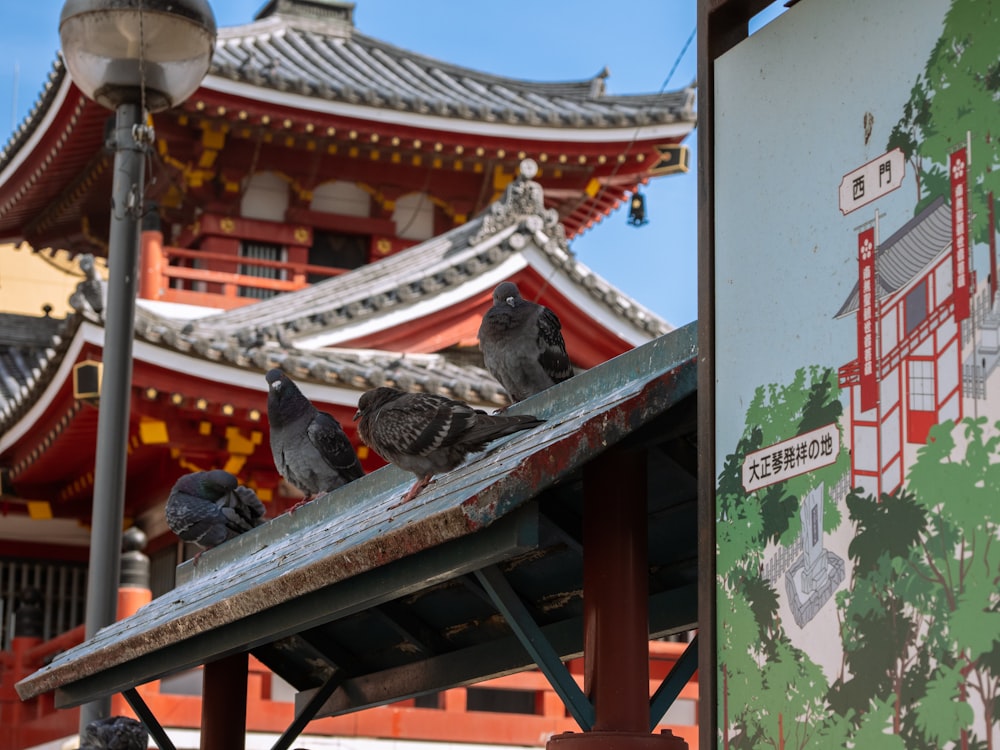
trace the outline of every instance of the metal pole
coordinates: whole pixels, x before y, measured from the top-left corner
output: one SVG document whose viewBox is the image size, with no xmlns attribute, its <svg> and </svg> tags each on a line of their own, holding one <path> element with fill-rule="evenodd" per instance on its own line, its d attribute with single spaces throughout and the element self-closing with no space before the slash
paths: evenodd
<svg viewBox="0 0 1000 750">
<path fill-rule="evenodd" d="M 132 372 L 132 358 L 139 235 L 144 176 L 145 145 L 135 137 L 136 127 L 142 124 L 142 113 L 139 104 L 123 103 L 116 108 L 113 141 L 115 149 L 109 241 L 109 278 L 103 356 L 103 369 L 97 437 L 85 628 L 86 639 L 116 620 L 126 471 L 126 463 Z M 110 697 L 81 706 L 80 732 L 92 721 L 110 715 Z"/>
</svg>

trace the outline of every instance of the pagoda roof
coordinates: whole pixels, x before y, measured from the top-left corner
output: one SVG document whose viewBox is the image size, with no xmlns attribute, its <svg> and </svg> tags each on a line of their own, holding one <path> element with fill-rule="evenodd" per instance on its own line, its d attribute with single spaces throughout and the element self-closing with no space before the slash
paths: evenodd
<svg viewBox="0 0 1000 750">
<path fill-rule="evenodd" d="M 156 115 L 157 141 L 171 159 L 154 159 L 150 179 L 163 190 L 187 166 L 198 164 L 202 131 L 230 132 L 237 143 L 274 136 L 305 156 L 340 144 L 340 154 L 358 150 L 358 167 L 389 169 L 392 165 L 376 150 L 391 151 L 405 165 L 425 158 L 430 163 L 448 157 L 436 171 L 469 180 L 485 160 L 510 173 L 524 153 L 548 160 L 546 177 L 556 188 L 547 197 L 559 210 L 572 237 L 615 209 L 630 190 L 651 177 L 687 169 L 687 157 L 680 143 L 696 125 L 693 87 L 669 92 L 614 96 L 606 93 L 607 70 L 575 82 L 533 82 L 483 73 L 405 50 L 359 32 L 350 17 L 337 15 L 345 4 L 312 0 L 285 0 L 268 4 L 254 22 L 219 30 L 211 68 L 197 91 L 181 106 Z M 60 247 L 73 253 L 101 251 L 107 219 L 107 199 L 97 199 L 110 193 L 112 153 L 104 147 L 109 111 L 85 97 L 73 83 L 62 60 L 57 58 L 34 106 L 0 151 L 0 241 L 29 241 L 35 248 Z M 471 204 L 493 177 L 484 172 L 467 201 Z M 161 195 L 149 190 L 147 198 L 157 201 Z"/>
<path fill-rule="evenodd" d="M 262 374 L 272 367 L 282 368 L 300 382 L 310 398 L 339 417 L 353 435 L 350 420 L 361 392 L 381 385 L 441 394 L 483 407 L 506 406 L 507 394 L 483 366 L 474 345 L 480 320 L 499 281 L 516 280 L 527 298 L 536 298 L 559 313 L 570 356 L 577 367 L 585 370 L 674 329 L 666 322 L 578 262 L 569 250 L 554 209 L 545 209 L 541 186 L 529 178 L 532 168 L 528 162 L 500 200 L 464 226 L 379 261 L 307 287 L 227 312 L 194 319 L 177 317 L 181 308 L 141 300 L 136 308 L 133 391 L 158 393 L 152 400 L 133 399 L 133 424 L 146 417 L 164 419 L 164 399 L 177 394 L 190 416 L 193 403 L 207 397 L 217 412 L 226 403 L 231 409 L 218 428 L 234 425 L 259 429 L 249 412 L 263 409 L 266 390 Z M 0 370 L 16 387 L 0 389 L 0 460 L 14 481 L 41 494 L 58 471 L 67 471 L 66 482 L 88 462 L 75 437 L 93 433 L 93 410 L 82 410 L 72 388 L 73 366 L 87 359 L 101 360 L 104 319 L 74 294 L 79 313 L 63 321 L 34 318 L 23 331 L 35 330 L 28 340 L 13 342 Z M 273 473 L 273 466 L 258 460 L 257 472 Z M 58 457 L 64 449 L 72 452 L 76 465 Z M 64 434 L 76 436 L 68 442 L 59 438 Z"/>
<path fill-rule="evenodd" d="M 504 279 L 527 278 L 532 269 L 548 295 L 560 295 L 568 304 L 546 303 L 562 314 L 564 329 L 580 324 L 565 313 L 587 318 L 581 338 L 601 338 L 594 326 L 600 325 L 628 349 L 668 332 L 674 327 L 583 265 L 571 252 L 555 211 L 544 207 L 542 186 L 522 174 L 508 186 L 501 200 L 463 226 L 381 260 L 299 290 L 184 324 L 192 335 L 216 341 L 243 341 L 258 337 L 261 332 L 307 350 L 330 346 L 359 346 L 383 348 L 387 337 L 398 336 L 399 326 L 415 327 L 420 319 L 432 320 L 443 310 L 463 301 L 489 299 L 495 286 Z M 580 353 L 573 361 L 588 367 L 598 363 Z M 481 310 L 472 329 L 465 332 L 466 343 L 473 343 Z"/>
<path fill-rule="evenodd" d="M 494 75 L 453 64 L 389 44 L 356 30 L 348 4 L 286 0 L 267 4 L 253 23 L 220 29 L 209 74 L 202 86 L 206 89 L 240 94 L 242 86 L 252 86 L 257 96 L 273 96 L 276 104 L 286 94 L 310 96 L 310 107 L 322 106 L 317 100 L 357 106 L 370 110 L 363 116 L 413 122 L 412 114 L 436 119 L 435 129 L 482 132 L 482 123 L 496 124 L 498 133 L 511 124 L 555 130 L 545 138 L 558 139 L 603 140 L 598 133 L 577 131 L 629 129 L 628 138 L 637 126 L 682 124 L 668 133 L 672 135 L 686 134 L 695 121 L 693 87 L 656 94 L 612 96 L 606 94 L 607 67 L 592 77 L 576 81 L 536 82 Z M 462 123 L 480 123 L 473 128 L 463 128 Z"/>
</svg>

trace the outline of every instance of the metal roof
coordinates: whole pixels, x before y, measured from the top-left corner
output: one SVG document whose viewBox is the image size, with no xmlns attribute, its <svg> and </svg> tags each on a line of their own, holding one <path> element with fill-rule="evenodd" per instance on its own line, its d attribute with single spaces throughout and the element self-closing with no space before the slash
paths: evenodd
<svg viewBox="0 0 1000 750">
<path fill-rule="evenodd" d="M 512 407 L 511 412 L 533 413 L 547 420 L 542 427 L 505 439 L 434 482 L 410 504 L 398 503 L 413 476 L 389 466 L 315 500 L 181 566 L 178 586 L 125 620 L 113 623 L 16 685 L 23 699 L 54 690 L 58 706 L 72 706 L 247 649 L 299 690 L 300 703 L 337 684 L 320 715 L 343 713 L 528 668 L 533 662 L 489 590 L 506 587 L 561 659 L 582 652 L 582 507 L 586 468 L 612 446 L 642 452 L 649 470 L 646 488 L 649 548 L 649 631 L 652 638 L 692 628 L 696 620 L 696 326 L 692 323 Z"/>
</svg>

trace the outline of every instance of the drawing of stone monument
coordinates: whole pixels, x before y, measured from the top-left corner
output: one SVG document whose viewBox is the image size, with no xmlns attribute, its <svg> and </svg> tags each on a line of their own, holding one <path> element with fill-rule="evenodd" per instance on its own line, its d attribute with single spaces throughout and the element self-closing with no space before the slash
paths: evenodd
<svg viewBox="0 0 1000 750">
<path fill-rule="evenodd" d="M 821 483 L 802 499 L 800 509 L 802 554 L 786 573 L 786 588 L 790 608 L 797 624 L 802 627 L 814 617 L 844 579 L 845 569 L 843 560 L 834 553 L 823 548 L 823 512 L 825 484 Z"/>
</svg>

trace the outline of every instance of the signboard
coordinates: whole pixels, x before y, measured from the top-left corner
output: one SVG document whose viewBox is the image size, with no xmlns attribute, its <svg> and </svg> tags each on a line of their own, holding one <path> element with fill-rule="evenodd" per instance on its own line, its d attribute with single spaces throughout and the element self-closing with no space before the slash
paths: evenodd
<svg viewBox="0 0 1000 750">
<path fill-rule="evenodd" d="M 845 175 L 839 185 L 839 209 L 845 215 L 854 211 L 901 187 L 905 171 L 905 160 L 902 150 L 897 148 L 869 162 Z"/>
<path fill-rule="evenodd" d="M 992 208 L 1000 191 L 1000 139 L 996 122 L 997 4 L 971 0 L 872 3 L 867 0 L 799 0 L 771 22 L 712 60 L 711 281 L 714 432 L 714 567 L 715 725 L 701 737 L 718 748 L 1000 748 L 1000 680 L 997 663 L 1000 514 L 996 479 L 1000 458 L 1000 302 L 993 293 L 997 229 Z"/>
<path fill-rule="evenodd" d="M 745 491 L 749 492 L 814 471 L 835 462 L 840 452 L 839 428 L 835 423 L 802 434 L 748 454 L 744 460 L 742 472 L 742 483 Z"/>
</svg>

